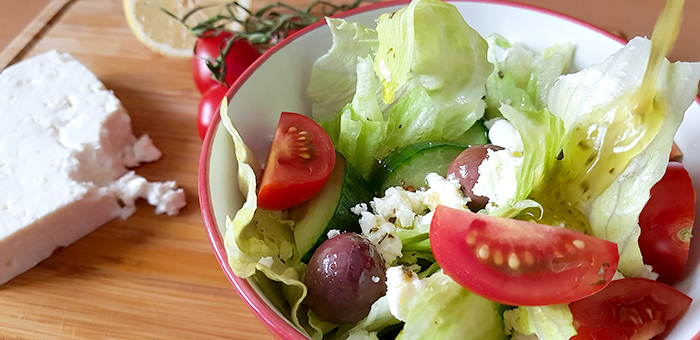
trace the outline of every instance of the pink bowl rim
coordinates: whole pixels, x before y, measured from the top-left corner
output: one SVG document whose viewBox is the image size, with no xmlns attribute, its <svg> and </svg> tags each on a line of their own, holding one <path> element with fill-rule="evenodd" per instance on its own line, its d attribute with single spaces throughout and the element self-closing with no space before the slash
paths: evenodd
<svg viewBox="0 0 700 340">
<path fill-rule="evenodd" d="M 216 222 L 209 192 L 209 167 L 211 156 L 211 150 L 216 130 L 220 125 L 221 118 L 216 114 L 203 141 L 199 162 L 198 177 L 198 190 L 200 207 L 207 235 L 216 258 L 228 279 L 251 310 L 277 338 L 293 340 L 302 340 L 309 339 L 306 335 L 292 325 L 269 306 L 246 279 L 236 276 L 228 263 L 228 257 L 223 240 Z M 519 3 L 514 3 L 503 0 L 447 0 L 454 3 L 465 2 L 500 5 L 528 10 L 559 18 L 606 36 L 624 45 L 627 41 L 605 30 L 591 24 L 564 14 L 532 5 Z M 245 71 L 231 87 L 227 93 L 229 101 L 233 96 L 254 72 L 271 56 L 303 35 L 326 25 L 325 19 L 320 21 L 305 28 L 293 34 L 268 50 Z M 384 8 L 407 5 L 411 0 L 390 0 L 353 9 L 339 14 L 333 17 L 340 18 L 345 18 L 361 13 Z M 692 340 L 700 340 L 700 333 L 693 336 Z M 695 100 L 700 104 L 700 94 Z"/>
</svg>

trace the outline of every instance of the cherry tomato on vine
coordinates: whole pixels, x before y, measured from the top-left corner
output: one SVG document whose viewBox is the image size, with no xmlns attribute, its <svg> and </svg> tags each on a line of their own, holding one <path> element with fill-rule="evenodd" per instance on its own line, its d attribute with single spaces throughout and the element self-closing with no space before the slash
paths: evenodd
<svg viewBox="0 0 700 340">
<path fill-rule="evenodd" d="M 301 204 L 311 198 L 319 192 L 328 179 L 335 164 L 335 150 L 330 138 L 323 128 L 310 118 L 296 113 L 282 112 L 273 140 L 271 148 L 262 177 L 258 193 L 258 207 L 270 210 L 280 210 Z"/>
<path fill-rule="evenodd" d="M 221 52 L 225 47 L 227 41 L 234 38 L 234 34 L 227 31 L 219 31 L 206 33 L 198 39 L 191 61 L 192 74 L 196 85 L 200 93 L 204 94 L 211 88 L 221 84 L 212 77 L 212 72 L 207 65 L 207 59 L 214 59 L 219 58 Z M 255 49 L 247 40 L 241 39 L 234 42 L 225 59 L 226 71 L 226 75 L 225 79 L 228 86 L 231 86 L 242 73 L 256 60 L 262 55 L 257 49 Z"/>
<path fill-rule="evenodd" d="M 219 85 L 208 90 L 201 98 L 199 104 L 198 113 L 197 128 L 200 138 L 204 140 L 208 129 L 215 116 L 219 114 L 220 105 L 228 90 L 229 89 L 224 86 Z"/>
<path fill-rule="evenodd" d="M 532 222 L 495 217 L 439 205 L 434 212 L 429 233 L 431 249 L 437 262 L 447 275 L 469 290 L 490 300 L 508 305 L 533 306 L 568 303 L 591 295 L 601 290 L 610 282 L 617 268 L 619 257 L 616 244 L 565 228 L 548 226 Z"/>
<path fill-rule="evenodd" d="M 669 284 L 673 284 L 681 278 L 684 270 L 688 255 L 692 230 L 695 216 L 695 201 L 696 197 L 689 174 L 680 162 L 670 161 L 664 175 L 652 188 L 650 198 L 640 215 L 639 220 L 641 231 L 639 239 L 639 245 L 645 263 L 651 265 L 654 271 L 659 274 L 659 281 Z"/>
<path fill-rule="evenodd" d="M 569 304 L 578 334 L 570 339 L 574 340 L 607 339 L 623 340 L 627 339 L 646 340 L 661 334 L 683 316 L 691 303 L 692 299 L 676 289 L 656 281 L 642 278 L 627 278 L 613 281 L 604 289 L 596 294 Z"/>
</svg>

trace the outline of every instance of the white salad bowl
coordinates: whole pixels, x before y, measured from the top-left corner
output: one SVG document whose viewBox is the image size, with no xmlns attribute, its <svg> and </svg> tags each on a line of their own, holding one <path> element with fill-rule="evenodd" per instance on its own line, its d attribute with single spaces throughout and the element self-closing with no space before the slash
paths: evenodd
<svg viewBox="0 0 700 340">
<path fill-rule="evenodd" d="M 330 31 L 324 23 L 318 23 L 285 40 L 263 55 L 232 87 L 228 94 L 229 100 L 228 113 L 242 137 L 261 164 L 265 162 L 280 113 L 288 111 L 310 115 L 311 103 L 306 94 L 311 68 L 314 61 L 328 50 L 331 44 Z M 206 229 L 216 256 L 227 277 L 249 306 L 275 336 L 284 339 L 306 339 L 303 333 L 296 329 L 288 319 L 289 308 L 278 287 L 261 275 L 246 279 L 238 278 L 229 266 L 224 241 L 226 215 L 233 217 L 245 201 L 237 181 L 237 164 L 232 139 L 217 116 L 204 141 L 200 160 L 199 181 L 200 203 Z M 492 33 L 497 33 L 512 41 L 519 42 L 537 52 L 557 42 L 573 42 L 576 47 L 574 67 L 578 69 L 600 62 L 624 45 L 624 41 L 606 32 L 574 19 L 542 9 L 496 1 L 451 1 L 461 12 L 467 23 L 485 37 Z M 700 246 L 697 241 L 692 242 L 687 268 L 687 277 L 675 287 L 694 299 L 690 308 L 668 336 L 667 339 L 700 339 L 700 272 L 697 265 L 700 260 Z M 700 107 L 697 99 L 688 110 L 675 139 L 684 154 L 683 162 L 690 173 L 696 192 L 700 189 L 700 119 Z M 391 12 L 406 5 L 407 0 L 380 3 L 343 13 L 339 16 L 373 28 L 380 14 Z"/>
</svg>

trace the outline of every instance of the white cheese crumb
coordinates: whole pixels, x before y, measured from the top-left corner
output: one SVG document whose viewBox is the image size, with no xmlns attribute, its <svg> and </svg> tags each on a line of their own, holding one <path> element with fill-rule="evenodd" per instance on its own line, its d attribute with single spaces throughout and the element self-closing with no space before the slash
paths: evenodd
<svg viewBox="0 0 700 340">
<path fill-rule="evenodd" d="M 126 150 L 125 165 L 128 167 L 133 167 L 138 165 L 144 162 L 152 162 L 158 160 L 162 155 L 161 151 L 155 147 L 151 138 L 146 134 L 144 134 L 134 143 L 130 150 Z"/>
<path fill-rule="evenodd" d="M 116 181 L 110 186 L 110 190 L 119 198 L 125 206 L 121 217 L 126 218 L 132 214 L 136 210 L 135 205 L 135 201 L 140 198 L 146 199 L 149 204 L 155 206 L 155 210 L 156 214 L 167 214 L 170 216 L 178 214 L 181 208 L 185 206 L 185 197 L 183 189 L 177 188 L 177 184 L 173 181 L 161 182 L 150 182 L 138 175 L 134 171 L 130 171 Z"/>
<path fill-rule="evenodd" d="M 523 159 L 521 156 L 517 156 L 508 149 L 504 149 L 496 151 L 488 149 L 487 152 L 488 157 L 478 166 L 479 177 L 472 190 L 475 195 L 486 197 L 490 200 L 486 207 L 486 211 L 491 211 L 507 202 L 514 197 L 517 187 L 517 175 L 518 167 L 522 165 Z"/>
<path fill-rule="evenodd" d="M 352 212 L 361 216 L 359 222 L 364 235 L 375 245 L 387 264 L 391 264 L 402 255 L 402 243 L 397 235 L 397 228 L 410 229 L 425 228 L 426 233 L 432 218 L 432 211 L 439 205 L 444 205 L 456 208 L 465 209 L 469 199 L 463 196 L 459 183 L 456 179 L 446 179 L 435 173 L 431 173 L 426 176 L 427 189 L 412 192 L 399 187 L 392 187 L 387 189 L 383 198 L 375 198 L 370 202 L 371 212 L 367 204 L 362 203 L 352 208 Z"/>
<path fill-rule="evenodd" d="M 330 239 L 334 237 L 339 235 L 340 233 L 340 231 L 336 229 L 330 229 L 327 234 L 327 238 Z"/>
<path fill-rule="evenodd" d="M 391 314 L 399 320 L 404 321 L 408 315 L 409 309 L 409 302 L 417 293 L 426 286 L 424 281 L 418 278 L 415 272 L 403 266 L 395 266 L 387 269 L 386 274 L 386 278 L 387 290 L 386 294 L 388 301 Z"/>
<path fill-rule="evenodd" d="M 522 153 L 524 151 L 524 147 L 522 139 L 517 130 L 507 119 L 496 119 L 492 124 L 492 125 L 488 132 L 491 143 L 509 150 Z"/>
</svg>

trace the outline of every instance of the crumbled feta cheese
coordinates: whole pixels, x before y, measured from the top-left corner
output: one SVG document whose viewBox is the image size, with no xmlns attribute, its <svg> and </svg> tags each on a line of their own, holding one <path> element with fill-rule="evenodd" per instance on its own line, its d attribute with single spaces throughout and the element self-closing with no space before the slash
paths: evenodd
<svg viewBox="0 0 700 340">
<path fill-rule="evenodd" d="M 518 156 L 509 150 L 505 149 L 495 151 L 489 149 L 487 152 L 487 158 L 478 166 L 479 177 L 472 190 L 475 195 L 486 197 L 490 200 L 486 207 L 486 211 L 491 211 L 513 198 L 517 189 L 517 175 L 518 167 L 522 164 L 523 160 L 522 156 Z"/>
<path fill-rule="evenodd" d="M 408 268 L 401 266 L 395 266 L 387 269 L 386 274 L 386 278 L 387 290 L 386 294 L 388 301 L 390 311 L 394 317 L 404 322 L 409 312 L 408 309 L 410 300 L 422 289 L 426 286 L 424 281 L 418 278 L 417 274 Z"/>
<path fill-rule="evenodd" d="M 499 146 L 512 151 L 513 152 L 518 152 L 522 153 L 524 151 L 524 147 L 522 139 L 517 130 L 507 119 L 498 119 L 493 122 L 488 134 L 492 144 Z"/>
<path fill-rule="evenodd" d="M 186 204 L 184 192 L 182 188 L 177 188 L 177 184 L 173 181 L 161 182 L 150 182 L 137 174 L 133 170 L 126 174 L 110 185 L 109 189 L 115 196 L 119 197 L 121 201 L 125 206 L 121 214 L 121 218 L 126 218 L 135 212 L 135 201 L 140 198 L 146 199 L 149 204 L 155 206 L 155 210 L 156 214 L 166 214 L 170 216 L 178 214 L 180 210 Z"/>
<path fill-rule="evenodd" d="M 330 229 L 327 234 L 327 238 L 330 239 L 340 234 L 340 231 L 336 229 Z"/>
<path fill-rule="evenodd" d="M 426 176 L 427 189 L 416 191 L 408 191 L 400 187 L 392 187 L 387 189 L 383 198 L 374 198 L 370 203 L 371 213 L 367 204 L 362 203 L 352 208 L 352 212 L 361 216 L 359 222 L 364 235 L 378 248 L 386 263 L 391 264 L 402 255 L 402 244 L 400 239 L 396 236 L 397 228 L 410 229 L 423 228 L 427 229 L 432 218 L 432 211 L 439 205 L 444 205 L 456 208 L 465 209 L 469 199 L 462 194 L 459 183 L 456 179 L 446 179 L 435 173 L 431 173 Z"/>
</svg>

